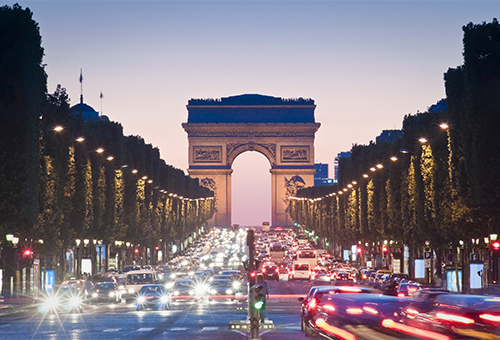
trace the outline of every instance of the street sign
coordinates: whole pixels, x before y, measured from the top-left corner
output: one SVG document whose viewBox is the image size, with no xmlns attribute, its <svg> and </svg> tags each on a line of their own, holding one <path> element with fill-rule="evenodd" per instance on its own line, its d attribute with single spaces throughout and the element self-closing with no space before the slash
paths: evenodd
<svg viewBox="0 0 500 340">
<path fill-rule="evenodd" d="M 477 253 L 471 253 L 470 256 L 470 261 L 473 262 L 478 262 L 479 260 L 479 254 Z"/>
<path fill-rule="evenodd" d="M 424 254 L 424 268 L 431 268 L 431 252 L 429 251 L 425 251 Z"/>
</svg>

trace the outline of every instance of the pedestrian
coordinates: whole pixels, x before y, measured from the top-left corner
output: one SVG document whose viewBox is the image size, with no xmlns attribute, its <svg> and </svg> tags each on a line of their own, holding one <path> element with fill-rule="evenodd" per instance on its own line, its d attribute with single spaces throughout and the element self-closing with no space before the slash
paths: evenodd
<svg viewBox="0 0 500 340">
<path fill-rule="evenodd" d="M 267 283 L 267 281 L 266 283 L 262 274 L 258 274 L 257 277 L 257 285 L 261 286 L 262 288 L 263 301 L 263 305 L 259 312 L 261 322 L 265 322 L 265 318 L 266 304 L 269 294 Z"/>
</svg>

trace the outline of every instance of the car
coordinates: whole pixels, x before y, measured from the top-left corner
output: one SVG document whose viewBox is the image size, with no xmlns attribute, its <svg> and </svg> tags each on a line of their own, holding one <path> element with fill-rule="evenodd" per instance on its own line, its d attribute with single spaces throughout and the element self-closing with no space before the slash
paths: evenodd
<svg viewBox="0 0 500 340">
<path fill-rule="evenodd" d="M 100 282 L 95 285 L 90 292 L 89 297 L 91 303 L 106 302 L 113 302 L 115 303 L 121 301 L 121 294 L 117 284 L 113 282 Z"/>
<path fill-rule="evenodd" d="M 443 334 L 448 335 L 453 338 L 462 337 L 485 339 L 497 339 L 500 332 L 500 297 L 481 295 L 473 295 L 445 293 L 436 295 L 431 308 L 425 311 L 419 310 L 417 305 L 413 304 L 407 307 L 403 314 L 403 323 L 410 326 L 421 328 Z"/>
<path fill-rule="evenodd" d="M 422 287 L 419 283 L 413 282 L 407 282 L 405 283 L 400 283 L 397 292 L 397 296 L 399 297 L 403 297 L 408 296 L 412 294 L 421 289 L 422 289 Z"/>
<path fill-rule="evenodd" d="M 289 280 L 301 279 L 305 279 L 308 280 L 311 278 L 311 274 L 310 267 L 308 263 L 294 263 L 293 265 L 293 269 L 289 274 Z"/>
<path fill-rule="evenodd" d="M 279 281 L 279 268 L 275 265 L 263 265 L 262 268 L 262 274 L 265 280 L 274 280 Z"/>
<path fill-rule="evenodd" d="M 225 299 L 234 300 L 236 295 L 236 291 L 237 291 L 233 285 L 233 281 L 226 280 L 222 279 L 215 279 L 210 282 L 209 287 L 209 294 L 208 296 L 209 300 L 220 299 Z"/>
<path fill-rule="evenodd" d="M 69 285 L 60 286 L 58 290 L 54 293 L 50 293 L 43 299 L 41 304 L 38 307 L 38 311 L 43 314 L 50 313 L 56 313 L 63 312 L 70 313 L 74 312 L 81 313 L 83 310 L 83 293 L 79 292 L 75 286 Z"/>
<path fill-rule="evenodd" d="M 179 279 L 175 281 L 172 287 L 172 301 L 187 300 L 196 301 L 203 298 L 207 297 L 209 293 L 209 285 L 204 281 L 196 282 L 198 281 L 189 278 Z"/>
<path fill-rule="evenodd" d="M 349 272 L 343 271 L 345 272 L 339 272 L 335 275 L 335 279 L 334 281 L 336 285 L 351 285 L 355 283 L 356 281 L 353 274 Z"/>
<path fill-rule="evenodd" d="M 142 310 L 146 308 L 156 308 L 159 310 L 165 310 L 170 309 L 172 300 L 171 293 L 163 285 L 159 284 L 154 284 L 150 285 L 146 285 L 142 286 L 137 296 L 136 303 L 136 310 Z"/>
<path fill-rule="evenodd" d="M 342 294 L 352 295 L 353 294 L 375 294 L 376 291 L 367 287 L 350 287 L 328 286 L 312 286 L 306 298 L 299 298 L 298 301 L 302 302 L 301 309 L 301 329 L 307 337 L 315 336 L 318 330 L 313 321 L 318 312 L 318 306 L 325 302 L 323 298 L 326 296 Z M 329 307 L 322 307 L 327 309 Z"/>
</svg>

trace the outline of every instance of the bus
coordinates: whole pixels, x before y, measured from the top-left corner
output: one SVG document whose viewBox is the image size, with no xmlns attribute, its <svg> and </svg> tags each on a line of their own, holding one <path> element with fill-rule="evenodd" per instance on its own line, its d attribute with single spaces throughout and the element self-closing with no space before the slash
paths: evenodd
<svg viewBox="0 0 500 340">
<path fill-rule="evenodd" d="M 299 249 L 297 252 L 297 259 L 293 262 L 302 263 L 308 263 L 311 270 L 315 268 L 317 265 L 317 251 L 313 249 Z"/>
<path fill-rule="evenodd" d="M 271 260 L 277 264 L 281 263 L 283 261 L 285 254 L 285 246 L 280 243 L 273 243 L 269 248 Z"/>
</svg>

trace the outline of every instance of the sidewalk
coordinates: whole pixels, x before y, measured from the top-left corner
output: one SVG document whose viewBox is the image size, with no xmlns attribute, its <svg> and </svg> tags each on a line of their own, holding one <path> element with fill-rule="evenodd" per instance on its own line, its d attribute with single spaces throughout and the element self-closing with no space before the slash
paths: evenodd
<svg viewBox="0 0 500 340">
<path fill-rule="evenodd" d="M 0 298 L 0 317 L 5 316 L 9 316 L 22 313 L 28 312 L 33 310 L 37 307 L 32 298 Z"/>
</svg>

